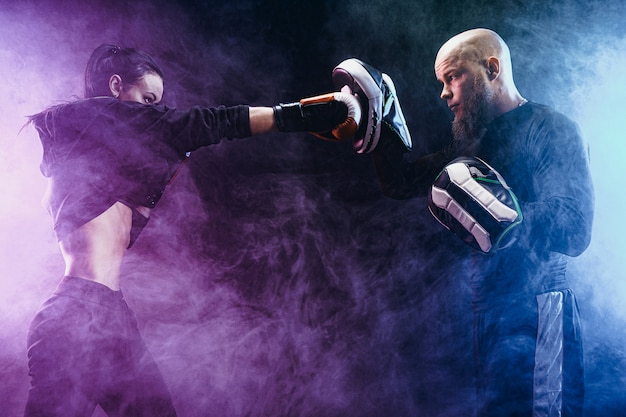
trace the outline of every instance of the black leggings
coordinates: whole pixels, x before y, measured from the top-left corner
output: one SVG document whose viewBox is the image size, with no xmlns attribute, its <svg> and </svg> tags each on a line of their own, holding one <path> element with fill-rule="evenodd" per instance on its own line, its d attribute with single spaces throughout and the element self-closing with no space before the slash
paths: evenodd
<svg viewBox="0 0 626 417">
<path fill-rule="evenodd" d="M 41 416 L 90 417 L 98 404 L 110 417 L 143 416 L 176 416 L 170 395 L 155 362 L 146 347 L 139 333 L 135 317 L 126 303 L 120 291 L 114 291 L 103 285 L 79 278 L 64 277 L 57 290 L 43 305 L 32 321 L 28 337 L 28 355 L 31 383 L 25 413 L 27 417 Z"/>
</svg>

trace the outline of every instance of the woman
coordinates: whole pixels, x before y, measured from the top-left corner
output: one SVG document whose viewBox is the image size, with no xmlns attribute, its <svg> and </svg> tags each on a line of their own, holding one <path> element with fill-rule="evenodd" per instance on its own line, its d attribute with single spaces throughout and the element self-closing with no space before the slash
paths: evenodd
<svg viewBox="0 0 626 417">
<path fill-rule="evenodd" d="M 120 267 L 125 251 L 133 245 L 168 183 L 188 152 L 226 139 L 243 138 L 275 130 L 326 132 L 346 120 L 351 98 L 328 97 L 309 105 L 299 103 L 269 107 L 242 106 L 210 108 L 195 107 L 184 111 L 160 105 L 163 93 L 163 73 L 151 56 L 140 50 L 103 44 L 94 51 L 87 64 L 85 76 L 85 99 L 52 107 L 30 118 L 40 136 L 43 148 L 42 173 L 50 180 L 44 202 L 53 219 L 53 225 L 66 266 L 64 276 L 55 292 L 44 304 L 32 322 L 28 338 L 28 353 L 31 384 L 25 416 L 90 416 L 98 404 L 110 416 L 175 416 L 176 412 L 166 386 L 138 331 L 135 319 L 120 291 Z"/>
</svg>

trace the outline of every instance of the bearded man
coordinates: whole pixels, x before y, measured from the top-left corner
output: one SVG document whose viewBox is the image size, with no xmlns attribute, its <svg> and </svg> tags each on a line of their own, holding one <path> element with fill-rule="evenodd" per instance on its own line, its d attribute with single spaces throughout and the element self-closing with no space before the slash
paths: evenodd
<svg viewBox="0 0 626 417">
<path fill-rule="evenodd" d="M 590 243 L 594 208 L 594 193 L 589 167 L 589 155 L 576 124 L 566 116 L 544 105 L 526 100 L 519 92 L 514 82 L 509 48 L 498 34 L 488 29 L 472 29 L 452 37 L 439 49 L 434 66 L 436 78 L 442 85 L 441 96 L 455 116 L 452 125 L 453 140 L 436 152 L 409 160 L 405 155 L 411 144 L 408 135 L 382 126 L 378 140 L 361 153 L 371 153 L 384 194 L 399 199 L 428 196 L 433 199 L 434 182 L 457 158 L 462 157 L 456 168 L 467 171 L 466 177 L 473 188 L 457 182 L 455 193 L 446 194 L 438 219 L 453 232 L 453 221 L 470 238 L 484 234 L 486 245 L 467 250 L 468 267 L 458 273 L 459 278 L 468 279 L 472 290 L 473 336 L 477 398 L 476 414 L 480 416 L 578 416 L 582 414 L 584 389 L 582 344 L 579 311 L 574 293 L 568 284 L 567 259 L 581 254 Z M 514 199 L 514 228 L 507 228 L 506 245 L 498 235 L 497 243 L 482 226 L 478 210 L 490 211 L 473 192 L 481 169 L 487 169 Z M 370 67 L 364 73 L 344 65 L 341 81 L 349 80 L 352 92 L 374 80 L 387 80 Z M 390 96 L 396 96 L 392 83 L 388 81 Z M 394 97 L 394 107 L 399 110 L 399 101 Z M 452 182 L 455 174 L 446 172 Z"/>
</svg>

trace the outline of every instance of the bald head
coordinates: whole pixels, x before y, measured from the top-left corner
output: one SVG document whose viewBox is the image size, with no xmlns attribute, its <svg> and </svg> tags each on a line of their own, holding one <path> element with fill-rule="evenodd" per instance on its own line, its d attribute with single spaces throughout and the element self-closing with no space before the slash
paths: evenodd
<svg viewBox="0 0 626 417">
<path fill-rule="evenodd" d="M 461 113 L 469 114 L 470 108 L 476 105 L 467 102 L 475 96 L 480 96 L 480 107 L 486 121 L 513 109 L 524 102 L 515 85 L 513 80 L 511 58 L 509 48 L 501 37 L 494 31 L 480 28 L 466 31 L 455 36 L 445 42 L 438 52 L 435 61 L 435 71 L 437 78 L 443 85 L 441 98 L 445 100 L 458 117 Z"/>
<path fill-rule="evenodd" d="M 486 67 L 490 63 L 490 59 L 496 58 L 498 60 L 500 77 L 504 77 L 504 81 L 512 83 L 512 66 L 509 48 L 501 37 L 495 31 L 479 28 L 481 29 L 474 29 L 463 32 L 449 39 L 439 50 L 435 63 L 435 67 L 441 62 L 445 60 L 460 60 Z"/>
<path fill-rule="evenodd" d="M 448 40 L 440 49 L 438 53 L 437 58 L 451 54 L 461 56 L 466 59 L 479 59 L 491 56 L 495 56 L 500 58 L 509 57 L 508 48 L 503 40 L 496 32 L 486 29 L 473 29 L 461 33 Z"/>
</svg>

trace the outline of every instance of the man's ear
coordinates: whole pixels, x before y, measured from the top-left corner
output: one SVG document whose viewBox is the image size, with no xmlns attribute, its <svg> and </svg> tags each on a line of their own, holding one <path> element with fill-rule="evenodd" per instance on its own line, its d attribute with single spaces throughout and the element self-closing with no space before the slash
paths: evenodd
<svg viewBox="0 0 626 417">
<path fill-rule="evenodd" d="M 501 69 L 500 60 L 496 57 L 492 56 L 487 59 L 486 65 L 487 67 L 487 73 L 489 80 L 494 80 L 499 76 Z"/>
<path fill-rule="evenodd" d="M 122 88 L 122 81 L 121 77 L 117 74 L 115 74 L 110 77 L 109 82 L 109 88 L 113 97 L 118 98 L 121 92 Z"/>
</svg>

